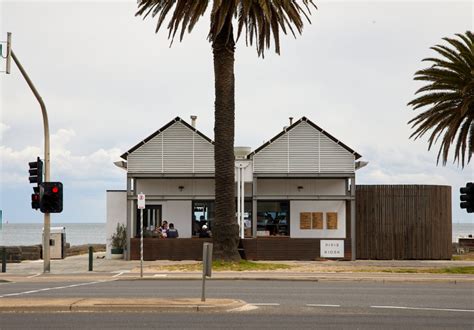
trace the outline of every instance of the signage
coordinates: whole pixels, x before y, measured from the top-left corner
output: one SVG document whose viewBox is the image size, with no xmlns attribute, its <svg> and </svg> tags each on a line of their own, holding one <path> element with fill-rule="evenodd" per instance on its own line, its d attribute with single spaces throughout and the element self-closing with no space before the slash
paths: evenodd
<svg viewBox="0 0 474 330">
<path fill-rule="evenodd" d="M 145 194 L 141 193 L 139 195 L 138 193 L 137 199 L 138 209 L 145 209 Z"/>
<path fill-rule="evenodd" d="M 326 213 L 327 221 L 327 229 L 334 230 L 338 229 L 338 213 L 336 212 L 328 212 Z"/>
<path fill-rule="evenodd" d="M 300 215 L 300 229 L 304 230 L 305 229 L 311 229 L 311 213 L 309 212 L 301 212 Z"/>
<path fill-rule="evenodd" d="M 321 212 L 312 212 L 312 229 L 318 229 L 322 230 L 323 228 L 323 213 Z"/>
<path fill-rule="evenodd" d="M 343 258 L 344 256 L 344 240 L 321 240 L 320 243 L 320 256 L 323 258 Z"/>
</svg>

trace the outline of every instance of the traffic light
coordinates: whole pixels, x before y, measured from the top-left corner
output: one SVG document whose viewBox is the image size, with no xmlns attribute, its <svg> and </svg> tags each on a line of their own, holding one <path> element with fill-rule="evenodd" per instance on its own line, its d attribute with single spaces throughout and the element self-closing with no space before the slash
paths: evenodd
<svg viewBox="0 0 474 330">
<path fill-rule="evenodd" d="M 31 194 L 31 204 L 32 208 L 38 210 L 40 207 L 40 200 L 39 187 L 33 187 L 34 192 L 35 193 Z"/>
<path fill-rule="evenodd" d="M 461 196 L 460 194 L 460 198 L 461 204 L 460 202 L 460 207 L 467 210 L 468 213 L 474 213 L 474 183 L 472 182 L 468 182 L 467 184 L 466 182 L 466 187 L 461 187 L 460 190 Z"/>
<path fill-rule="evenodd" d="M 62 212 L 63 208 L 63 184 L 60 182 L 44 182 L 40 184 L 40 211 L 44 213 L 58 213 Z"/>
<path fill-rule="evenodd" d="M 43 176 L 43 163 L 39 157 L 36 158 L 38 159 L 34 162 L 29 162 L 29 181 L 30 183 L 34 183 L 41 184 Z"/>
<path fill-rule="evenodd" d="M 29 162 L 29 182 L 32 183 L 36 183 L 36 187 L 33 187 L 34 192 L 31 196 L 31 204 L 32 208 L 36 210 L 40 208 L 40 200 L 39 185 L 42 183 L 43 179 L 43 163 L 39 157 L 37 157 L 37 160 L 33 162 Z"/>
</svg>

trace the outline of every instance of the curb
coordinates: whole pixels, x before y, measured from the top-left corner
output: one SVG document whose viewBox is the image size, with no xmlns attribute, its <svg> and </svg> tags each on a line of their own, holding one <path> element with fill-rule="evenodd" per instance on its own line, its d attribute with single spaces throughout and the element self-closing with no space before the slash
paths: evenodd
<svg viewBox="0 0 474 330">
<path fill-rule="evenodd" d="M 239 280 L 252 281 L 295 281 L 318 282 L 347 282 L 351 281 L 360 282 L 413 282 L 417 283 L 422 282 L 453 283 L 474 283 L 474 276 L 470 278 L 462 277 L 458 278 L 416 277 L 377 277 L 332 277 L 325 275 L 323 276 L 273 276 L 251 277 L 227 276 L 229 277 L 216 277 L 208 278 L 207 281 Z M 169 276 L 151 277 L 127 276 L 115 278 L 118 281 L 164 281 L 171 280 L 176 281 L 183 280 L 202 280 L 202 277 L 190 276 L 174 276 L 167 274 Z"/>
<path fill-rule="evenodd" d="M 177 299 L 165 299 L 143 298 L 138 299 L 130 298 L 92 298 L 38 299 L 4 298 L 0 302 L 0 313 L 3 312 L 151 312 L 155 313 L 160 312 L 217 312 L 228 311 L 240 308 L 246 305 L 244 301 L 232 299 L 207 299 L 206 303 L 194 298 L 190 299 L 183 298 Z"/>
</svg>

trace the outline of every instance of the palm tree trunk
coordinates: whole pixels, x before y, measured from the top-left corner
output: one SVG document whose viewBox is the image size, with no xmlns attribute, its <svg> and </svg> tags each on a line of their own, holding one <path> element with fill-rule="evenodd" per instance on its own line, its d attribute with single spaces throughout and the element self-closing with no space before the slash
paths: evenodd
<svg viewBox="0 0 474 330">
<path fill-rule="evenodd" d="M 212 44 L 214 59 L 215 87 L 215 123 L 214 130 L 215 148 L 214 152 L 215 164 L 215 222 L 213 226 L 214 258 L 221 260 L 230 261 L 241 260 L 238 252 L 239 230 L 235 215 L 234 146 L 235 105 L 234 98 L 235 94 L 234 79 L 234 58 L 235 42 L 233 37 L 232 24 L 230 19 Z"/>
</svg>

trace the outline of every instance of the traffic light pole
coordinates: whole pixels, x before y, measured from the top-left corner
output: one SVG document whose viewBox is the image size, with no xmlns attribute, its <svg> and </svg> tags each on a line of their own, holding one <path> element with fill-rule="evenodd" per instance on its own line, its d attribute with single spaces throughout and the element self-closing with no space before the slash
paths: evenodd
<svg viewBox="0 0 474 330">
<path fill-rule="evenodd" d="M 47 114 L 46 107 L 40 95 L 24 69 L 12 49 L 10 49 L 10 53 L 13 60 L 17 66 L 39 103 L 40 104 L 43 118 L 44 134 L 44 174 L 45 176 L 44 181 L 49 183 L 50 179 L 50 144 L 49 123 Z M 43 253 L 44 269 L 43 269 L 45 273 L 50 272 L 50 225 L 51 227 L 50 213 L 45 213 L 44 216 L 43 247 Z"/>
</svg>

